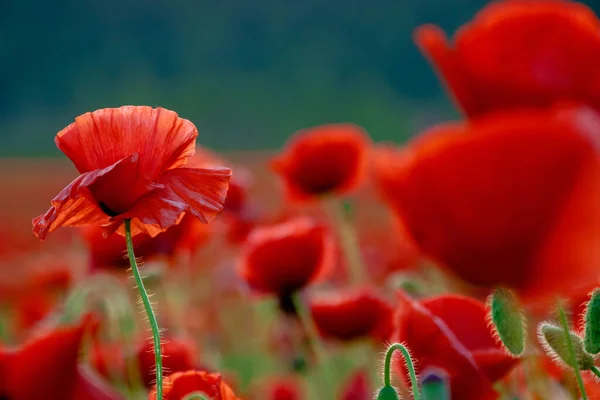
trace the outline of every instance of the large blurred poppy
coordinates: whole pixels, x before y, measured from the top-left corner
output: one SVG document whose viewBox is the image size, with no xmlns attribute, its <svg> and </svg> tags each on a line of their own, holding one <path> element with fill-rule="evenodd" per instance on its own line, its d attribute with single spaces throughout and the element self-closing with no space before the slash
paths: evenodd
<svg viewBox="0 0 600 400">
<path fill-rule="evenodd" d="M 298 217 L 279 224 L 257 228 L 251 232 L 244 246 L 239 270 L 242 276 L 251 288 L 257 291 L 282 296 L 289 295 L 316 280 L 325 276 L 331 272 L 333 265 L 334 248 L 331 236 L 325 227 L 313 219 L 306 217 Z"/>
<path fill-rule="evenodd" d="M 518 361 L 507 354 L 492 336 L 488 328 L 485 305 L 473 299 L 455 295 L 448 295 L 416 301 L 399 292 L 399 303 L 397 311 L 395 340 L 406 344 L 410 349 L 419 373 L 423 373 L 431 368 L 440 368 L 448 374 L 453 399 L 470 400 L 496 400 L 498 395 L 493 388 L 493 384 L 504 377 Z M 404 364 L 399 361 L 400 370 L 404 370 Z M 402 378 L 407 377 L 406 372 L 401 371 Z"/>
<path fill-rule="evenodd" d="M 379 153 L 379 183 L 390 205 L 399 213 L 416 243 L 424 253 L 469 283 L 486 287 L 500 285 L 514 289 L 530 303 L 554 300 L 556 296 L 577 297 L 596 286 L 600 262 L 600 169 L 597 137 L 600 132 L 600 117 L 589 109 L 563 108 L 546 111 L 507 113 L 490 116 L 469 122 L 442 125 L 416 139 L 404 149 Z"/>
<path fill-rule="evenodd" d="M 369 137 L 360 127 L 352 124 L 329 124 L 306 129 L 295 133 L 289 141 L 284 151 L 272 161 L 272 168 L 282 177 L 290 197 L 297 200 L 305 200 L 328 194 L 336 194 L 340 195 L 350 192 L 361 184 L 367 172 Z"/>
<path fill-rule="evenodd" d="M 201 394 L 213 400 L 240 400 L 234 393 L 232 389 L 223 381 L 220 374 L 201 371 L 190 370 L 185 372 L 178 372 L 165 377 L 164 384 L 163 400 L 183 400 L 192 394 Z M 156 400 L 156 388 L 149 394 L 149 400 Z"/>
<path fill-rule="evenodd" d="M 600 22 L 591 10 L 585 5 L 569 0 L 508 0 L 493 2 L 480 11 L 472 21 L 461 28 L 454 37 L 454 43 L 449 44 L 441 28 L 429 25 L 418 28 L 415 35 L 416 42 L 434 65 L 465 113 L 471 117 L 494 110 L 523 107 L 545 107 L 560 101 L 574 101 L 600 107 L 600 73 L 597 67 L 600 62 Z"/>
<path fill-rule="evenodd" d="M 208 222 L 222 209 L 232 171 L 225 168 L 185 168 L 188 158 L 194 153 L 197 130 L 190 121 L 179 118 L 175 112 L 161 108 L 154 109 L 143 106 L 126 106 L 115 109 L 103 109 L 77 117 L 75 122 L 58 133 L 55 140 L 57 145 L 73 162 L 81 174 L 52 200 L 52 206 L 44 215 L 33 219 L 33 231 L 40 239 L 61 226 L 78 226 L 101 221 L 104 226 L 104 233 L 109 234 L 120 228 L 125 219 L 132 219 L 132 234 L 145 233 L 152 237 L 180 222 L 185 212 L 193 215 L 203 222 Z"/>
<path fill-rule="evenodd" d="M 387 299 L 377 292 L 375 288 L 367 286 L 365 287 L 339 289 L 335 291 L 321 293 L 312 296 L 309 300 L 309 306 L 315 325 L 323 336 L 345 341 L 360 339 L 369 337 L 381 342 L 388 338 L 392 330 L 392 321 L 393 307 Z"/>
<path fill-rule="evenodd" d="M 83 336 L 91 319 L 85 319 L 78 325 L 55 329 L 44 333 L 30 340 L 20 347 L 15 349 L 0 349 L 0 398 L 11 400 L 27 400 L 41 398 L 52 400 L 104 400 L 119 399 L 120 397 L 111 391 L 89 371 L 84 367 L 78 364 L 78 357 Z"/>
</svg>

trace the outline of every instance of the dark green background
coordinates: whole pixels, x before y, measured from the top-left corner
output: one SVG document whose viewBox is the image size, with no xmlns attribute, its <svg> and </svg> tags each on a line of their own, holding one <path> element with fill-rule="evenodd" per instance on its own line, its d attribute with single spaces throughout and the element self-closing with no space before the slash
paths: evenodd
<svg viewBox="0 0 600 400">
<path fill-rule="evenodd" d="M 52 137 L 78 114 L 99 108 L 131 104 L 159 105 L 172 109 L 196 123 L 202 133 L 198 142 L 220 149 L 254 149 L 279 147 L 290 133 L 304 127 L 327 122 L 352 121 L 365 127 L 375 139 L 400 141 L 429 124 L 453 117 L 455 113 L 440 87 L 431 69 L 412 43 L 411 32 L 422 23 L 433 22 L 452 32 L 486 2 L 473 0 L 309 0 L 299 1 L 277 0 L 248 1 L 168 0 L 4 0 L 0 5 L 0 155 L 56 155 Z"/>
</svg>

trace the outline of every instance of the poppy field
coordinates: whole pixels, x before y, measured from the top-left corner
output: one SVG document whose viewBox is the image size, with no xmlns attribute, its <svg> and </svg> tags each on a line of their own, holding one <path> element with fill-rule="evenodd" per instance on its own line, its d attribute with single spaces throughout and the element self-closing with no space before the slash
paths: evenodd
<svg viewBox="0 0 600 400">
<path fill-rule="evenodd" d="M 11 189 L 0 201 L 0 400 L 559 400 L 600 399 L 600 71 L 600 19 L 587 5 L 569 0 L 500 0 L 489 3 L 453 33 L 431 24 L 417 27 L 412 38 L 460 114 L 455 120 L 434 124 L 401 144 L 375 141 L 366 129 L 350 121 L 315 125 L 290 133 L 284 146 L 275 151 L 218 152 L 205 146 L 199 123 L 162 106 L 131 105 L 93 110 L 77 116 L 54 136 L 61 159 L 1 160 L 0 186 Z"/>
</svg>

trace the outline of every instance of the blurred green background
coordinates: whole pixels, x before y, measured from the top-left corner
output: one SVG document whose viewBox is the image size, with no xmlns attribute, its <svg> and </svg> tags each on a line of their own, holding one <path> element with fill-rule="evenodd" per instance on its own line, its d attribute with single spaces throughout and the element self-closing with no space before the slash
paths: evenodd
<svg viewBox="0 0 600 400">
<path fill-rule="evenodd" d="M 226 150 L 275 148 L 283 144 L 289 134 L 301 128 L 327 122 L 352 121 L 365 127 L 375 139 L 400 141 L 431 123 L 454 117 L 455 113 L 430 68 L 412 42 L 411 35 L 414 27 L 432 21 L 451 33 L 487 2 L 478 0 L 303 0 L 214 1 L 204 0 L 3 0 L 0 7 L 0 156 L 33 156 L 58 154 L 53 142 L 55 133 L 85 111 L 128 104 L 160 105 L 174 110 L 197 125 L 200 131 L 199 142 L 214 148 Z"/>
</svg>

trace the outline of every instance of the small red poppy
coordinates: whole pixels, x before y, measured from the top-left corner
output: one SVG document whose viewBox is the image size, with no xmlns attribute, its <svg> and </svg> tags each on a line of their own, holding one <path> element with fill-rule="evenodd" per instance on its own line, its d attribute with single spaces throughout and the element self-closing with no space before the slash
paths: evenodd
<svg viewBox="0 0 600 400">
<path fill-rule="evenodd" d="M 492 336 L 487 323 L 487 312 L 484 304 L 473 299 L 455 295 L 447 295 L 416 301 L 399 292 L 399 305 L 397 310 L 395 340 L 404 343 L 408 346 L 415 361 L 419 373 L 431 368 L 440 368 L 448 374 L 451 390 L 451 398 L 465 400 L 487 400 L 497 399 L 497 393 L 493 388 L 493 384 L 504 377 L 518 362 L 504 351 Z M 407 377 L 403 362 L 398 357 L 398 362 L 403 380 Z"/>
<path fill-rule="evenodd" d="M 377 341 L 383 341 L 388 339 L 393 329 L 393 307 L 390 302 L 373 287 L 365 286 L 366 287 L 339 289 L 334 291 L 314 295 L 308 300 L 313 319 L 318 329 L 323 336 L 344 341 L 350 341 L 370 337 Z"/>
<path fill-rule="evenodd" d="M 57 328 L 33 338 L 17 349 L 0 349 L 0 398 L 7 398 L 13 400 L 27 400 L 41 398 L 52 400 L 104 400 L 119 399 L 118 395 L 112 392 L 100 381 L 84 367 L 78 364 L 78 358 L 84 333 L 92 322 L 88 317 L 79 324 L 63 328 Z"/>
<path fill-rule="evenodd" d="M 196 349 L 192 342 L 181 339 L 174 338 L 170 338 L 162 344 L 163 364 L 163 369 L 169 373 L 173 373 L 190 370 L 198 367 L 196 360 Z M 137 355 L 138 362 L 141 374 L 142 381 L 146 387 L 150 388 L 155 382 L 155 361 L 153 349 L 154 349 L 152 341 L 148 341 L 138 350 Z"/>
<path fill-rule="evenodd" d="M 240 274 L 252 289 L 262 292 L 280 295 L 287 295 L 301 289 L 312 282 L 325 277 L 331 272 L 334 265 L 334 246 L 332 237 L 325 226 L 308 217 L 297 217 L 286 222 L 254 229 L 249 235 L 243 248 L 241 263 L 239 267 Z"/>
<path fill-rule="evenodd" d="M 522 107 L 546 107 L 559 102 L 579 102 L 600 108 L 600 73 L 596 67 L 600 62 L 600 22 L 591 9 L 581 3 L 565 0 L 506 0 L 491 3 L 478 13 L 472 21 L 464 26 L 456 33 L 453 44 L 448 43 L 443 31 L 435 26 L 427 25 L 416 29 L 415 40 L 421 49 L 434 65 L 463 111 L 471 117 L 499 109 L 514 109 Z"/>
<path fill-rule="evenodd" d="M 261 389 L 256 396 L 251 398 L 255 400 L 304 400 L 305 396 L 303 388 L 300 381 L 298 379 L 287 377 L 270 378 L 264 385 L 261 385 Z"/>
<path fill-rule="evenodd" d="M 222 379 L 220 374 L 201 371 L 190 370 L 185 372 L 178 372 L 165 377 L 163 383 L 163 400 L 183 400 L 188 396 L 192 394 L 201 394 L 213 400 L 241 400 L 235 395 L 233 391 Z M 156 388 L 154 388 L 149 395 L 149 400 L 156 400 Z"/>
<path fill-rule="evenodd" d="M 339 399 L 342 400 L 373 400 L 373 391 L 370 387 L 369 380 L 369 376 L 366 371 L 361 369 L 353 373 L 349 378 L 343 387 Z"/>
<path fill-rule="evenodd" d="M 307 129 L 295 133 L 289 141 L 285 150 L 272 163 L 272 167 L 282 178 L 291 197 L 297 200 L 307 200 L 323 195 L 330 194 L 343 195 L 357 188 L 363 181 L 367 171 L 370 140 L 366 132 L 356 125 L 346 123 L 325 125 Z"/>
<path fill-rule="evenodd" d="M 55 140 L 57 145 L 73 162 L 81 174 L 52 200 L 52 207 L 43 215 L 33 220 L 33 231 L 41 239 L 61 226 L 78 226 L 102 221 L 105 236 L 122 227 L 123 220 L 132 219 L 132 234 L 145 233 L 152 237 L 179 223 L 185 212 L 189 213 L 205 223 L 213 219 L 222 208 L 231 174 L 231 170 L 224 168 L 191 168 L 185 167 L 188 158 L 194 153 L 197 130 L 190 121 L 179 118 L 175 112 L 161 108 L 154 109 L 143 106 L 126 106 L 114 109 L 103 109 L 77 117 L 75 122 L 58 133 Z"/>
<path fill-rule="evenodd" d="M 380 185 L 390 205 L 398 212 L 416 243 L 424 253 L 469 283 L 485 287 L 500 285 L 514 289 L 532 305 L 555 300 L 555 296 L 578 297 L 597 285 L 600 261 L 600 167 L 597 137 L 600 133 L 600 116 L 588 109 L 572 108 L 498 114 L 469 122 L 442 125 L 416 139 L 405 148 L 378 159 Z"/>
</svg>

